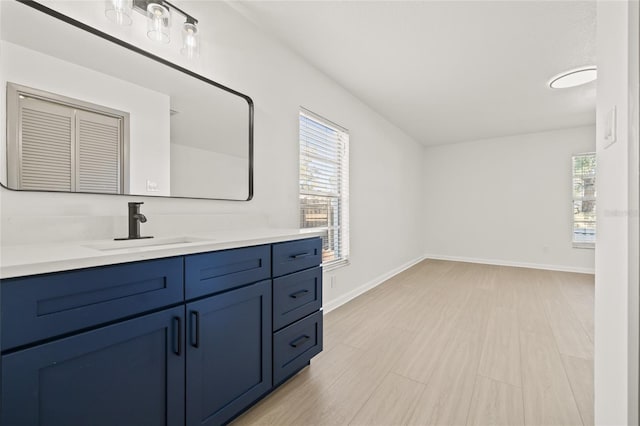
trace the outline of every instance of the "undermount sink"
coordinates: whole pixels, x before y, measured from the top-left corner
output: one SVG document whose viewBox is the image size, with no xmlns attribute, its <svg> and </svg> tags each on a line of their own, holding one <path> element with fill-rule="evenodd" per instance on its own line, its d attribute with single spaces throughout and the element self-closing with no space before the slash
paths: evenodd
<svg viewBox="0 0 640 426">
<path fill-rule="evenodd" d="M 148 248 L 182 244 L 211 242 L 213 240 L 193 237 L 173 237 L 171 238 L 156 238 L 140 239 L 113 241 L 104 243 L 85 245 L 84 247 L 102 251 L 106 251 L 148 247 Z"/>
</svg>

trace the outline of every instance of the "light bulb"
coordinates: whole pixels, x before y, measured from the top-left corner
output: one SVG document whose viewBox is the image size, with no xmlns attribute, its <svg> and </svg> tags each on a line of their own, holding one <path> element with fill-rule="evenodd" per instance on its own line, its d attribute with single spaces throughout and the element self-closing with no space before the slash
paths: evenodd
<svg viewBox="0 0 640 426">
<path fill-rule="evenodd" d="M 183 25 L 182 31 L 183 41 L 183 45 L 181 49 L 181 54 L 189 58 L 193 58 L 198 56 L 199 52 L 199 34 L 198 29 L 195 23 L 187 21 Z"/>
<path fill-rule="evenodd" d="M 169 43 L 170 39 L 169 31 L 170 27 L 170 10 L 161 4 L 155 3 L 149 3 L 147 7 L 147 25 L 148 29 L 147 34 L 150 39 L 164 43 Z"/>
<path fill-rule="evenodd" d="M 133 7 L 133 0 L 107 0 L 105 4 L 105 16 L 111 21 L 119 25 L 131 25 L 132 21 L 131 14 Z"/>
</svg>

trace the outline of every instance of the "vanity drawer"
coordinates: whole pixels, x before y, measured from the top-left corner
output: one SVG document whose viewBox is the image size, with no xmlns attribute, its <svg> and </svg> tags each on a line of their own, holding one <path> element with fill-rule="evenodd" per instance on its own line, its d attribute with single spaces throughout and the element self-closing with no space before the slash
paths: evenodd
<svg viewBox="0 0 640 426">
<path fill-rule="evenodd" d="M 259 246 L 200 254 L 185 256 L 185 296 L 187 300 L 224 291 L 270 278 L 271 272 L 271 254 L 269 245 Z"/>
<path fill-rule="evenodd" d="M 321 267 L 316 267 L 311 269 L 281 277 L 273 280 L 273 329 L 277 330 L 285 326 L 318 310 L 322 307 L 322 271 Z"/>
<path fill-rule="evenodd" d="M 321 238 L 313 238 L 309 239 L 299 240 L 275 244 L 273 246 L 273 276 L 276 277 L 320 265 L 322 261 L 322 242 Z"/>
<path fill-rule="evenodd" d="M 322 312 L 318 311 L 305 318 L 273 334 L 273 348 L 274 354 L 273 377 L 274 386 L 279 384 L 300 369 L 307 365 L 311 358 L 321 352 L 323 347 L 323 335 L 322 331 L 323 321 Z"/>
<path fill-rule="evenodd" d="M 122 264 L 5 280 L 1 281 L 2 351 L 9 349 L 138 314 L 173 304 L 183 302 L 183 262 L 181 257 Z"/>
</svg>

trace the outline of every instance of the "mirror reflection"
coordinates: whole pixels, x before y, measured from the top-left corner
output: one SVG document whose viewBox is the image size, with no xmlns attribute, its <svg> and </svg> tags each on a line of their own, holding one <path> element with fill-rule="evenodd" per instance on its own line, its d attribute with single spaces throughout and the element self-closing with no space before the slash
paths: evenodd
<svg viewBox="0 0 640 426">
<path fill-rule="evenodd" d="M 0 3 L 0 81 L 2 85 L 2 134 L 6 139 L 0 152 L 1 184 L 14 190 L 38 190 L 246 200 L 251 198 L 251 158 L 252 106 L 250 98 L 147 57 L 20 3 L 5 1 Z"/>
</svg>

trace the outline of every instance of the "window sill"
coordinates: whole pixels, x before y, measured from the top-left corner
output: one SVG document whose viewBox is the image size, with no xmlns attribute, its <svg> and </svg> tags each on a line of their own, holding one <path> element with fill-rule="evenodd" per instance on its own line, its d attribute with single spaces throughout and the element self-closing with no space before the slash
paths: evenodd
<svg viewBox="0 0 640 426">
<path fill-rule="evenodd" d="M 337 262 L 325 265 L 326 264 L 322 264 L 323 270 L 323 272 L 326 272 L 334 270 L 342 267 L 349 266 L 351 262 L 347 259 L 344 260 L 338 261 Z"/>
<path fill-rule="evenodd" d="M 595 243 L 580 243 L 574 242 L 573 244 L 572 242 L 572 247 L 578 249 L 595 249 Z"/>
</svg>

